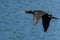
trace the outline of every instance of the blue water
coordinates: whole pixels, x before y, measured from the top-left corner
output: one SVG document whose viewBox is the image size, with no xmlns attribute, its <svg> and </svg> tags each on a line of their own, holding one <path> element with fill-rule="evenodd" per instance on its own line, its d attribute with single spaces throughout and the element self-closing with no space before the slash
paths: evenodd
<svg viewBox="0 0 60 40">
<path fill-rule="evenodd" d="M 60 4 L 60 0 L 0 0 L 0 40 L 60 40 Z M 54 19 L 51 20 L 49 28 L 47 32 L 45 32 L 43 31 L 42 20 L 39 21 L 37 25 L 34 25 L 33 22 L 33 15 L 26 14 L 25 15 L 23 11 L 25 10 L 42 10 L 48 12 L 48 13 L 53 15 L 55 17 L 59 18 L 58 20 L 54 20 Z"/>
</svg>

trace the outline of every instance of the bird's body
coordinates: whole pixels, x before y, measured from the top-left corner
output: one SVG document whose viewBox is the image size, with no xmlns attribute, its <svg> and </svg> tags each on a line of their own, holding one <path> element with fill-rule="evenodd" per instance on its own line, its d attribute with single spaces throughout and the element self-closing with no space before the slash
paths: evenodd
<svg viewBox="0 0 60 40">
<path fill-rule="evenodd" d="M 42 22 L 44 30 L 44 32 L 46 32 L 49 26 L 49 24 L 52 18 L 56 19 L 58 19 L 52 16 L 52 15 L 40 10 L 30 11 L 32 10 L 26 11 L 28 10 L 24 11 L 28 14 L 33 14 L 33 21 L 35 22 L 32 22 L 36 25 L 37 24 L 39 19 L 42 18 Z"/>
</svg>

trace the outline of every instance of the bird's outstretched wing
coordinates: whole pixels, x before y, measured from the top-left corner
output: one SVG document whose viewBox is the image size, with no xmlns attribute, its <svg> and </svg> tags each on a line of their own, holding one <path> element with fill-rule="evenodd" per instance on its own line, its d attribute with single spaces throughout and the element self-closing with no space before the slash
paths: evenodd
<svg viewBox="0 0 60 40">
<path fill-rule="evenodd" d="M 49 24 L 51 20 L 50 16 L 49 18 L 48 15 L 44 15 L 43 17 L 42 15 L 42 25 L 43 23 L 44 32 L 46 32 L 49 26 Z"/>
<path fill-rule="evenodd" d="M 38 21 L 40 18 L 39 14 L 33 14 L 33 22 L 35 25 L 39 22 Z"/>
</svg>

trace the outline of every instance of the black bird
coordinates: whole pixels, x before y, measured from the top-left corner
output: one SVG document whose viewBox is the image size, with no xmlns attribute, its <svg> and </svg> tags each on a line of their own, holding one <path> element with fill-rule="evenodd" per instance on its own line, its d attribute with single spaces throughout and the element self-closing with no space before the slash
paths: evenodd
<svg viewBox="0 0 60 40">
<path fill-rule="evenodd" d="M 59 19 L 54 17 L 53 18 L 52 14 L 49 14 L 44 11 L 40 10 L 35 10 L 33 11 L 29 10 L 25 10 L 25 13 L 28 14 L 33 14 L 33 19 L 35 26 L 37 24 L 39 19 L 42 18 L 42 22 L 44 30 L 44 32 L 46 32 L 49 26 L 50 21 L 52 20 L 50 19 Z"/>
</svg>

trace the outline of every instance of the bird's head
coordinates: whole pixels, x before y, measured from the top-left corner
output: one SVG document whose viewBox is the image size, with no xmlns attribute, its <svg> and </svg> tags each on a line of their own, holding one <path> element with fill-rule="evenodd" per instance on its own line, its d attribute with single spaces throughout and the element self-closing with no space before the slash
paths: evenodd
<svg viewBox="0 0 60 40">
<path fill-rule="evenodd" d="M 33 12 L 30 10 L 25 10 L 24 13 L 28 14 L 32 14 Z"/>
</svg>

